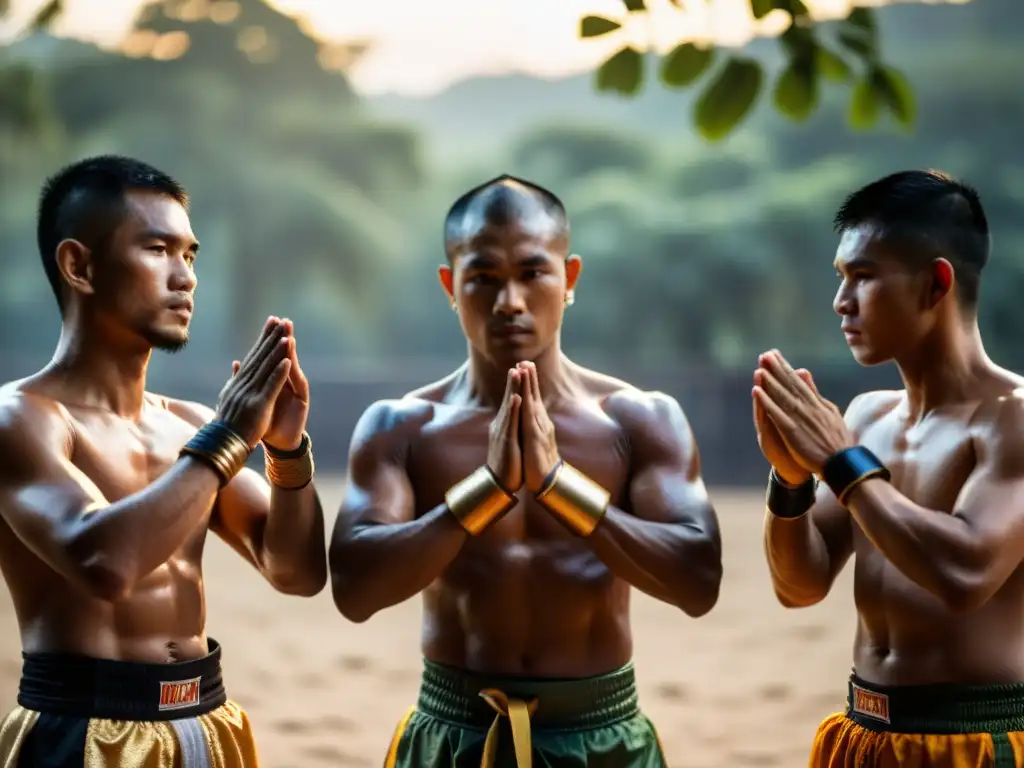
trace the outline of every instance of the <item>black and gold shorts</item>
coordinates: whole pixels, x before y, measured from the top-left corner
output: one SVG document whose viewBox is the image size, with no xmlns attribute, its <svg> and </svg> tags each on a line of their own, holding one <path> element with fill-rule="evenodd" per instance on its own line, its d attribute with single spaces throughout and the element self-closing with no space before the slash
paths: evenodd
<svg viewBox="0 0 1024 768">
<path fill-rule="evenodd" d="M 198 660 L 168 664 L 151 664 L 106 660 L 68 654 L 25 653 L 17 707 L 0 723 L 0 768 L 256 768 L 259 762 L 249 720 L 241 708 L 227 699 L 221 675 L 219 644 L 210 639 L 210 654 Z"/>
</svg>

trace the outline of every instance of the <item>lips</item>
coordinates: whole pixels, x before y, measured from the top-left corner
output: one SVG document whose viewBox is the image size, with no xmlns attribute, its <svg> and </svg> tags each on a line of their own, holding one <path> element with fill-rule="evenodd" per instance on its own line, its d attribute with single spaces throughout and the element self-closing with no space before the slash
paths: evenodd
<svg viewBox="0 0 1024 768">
<path fill-rule="evenodd" d="M 531 331 L 521 326 L 517 326 L 508 325 L 504 326 L 499 326 L 492 329 L 492 334 L 496 336 L 504 338 L 528 335 Z"/>
</svg>

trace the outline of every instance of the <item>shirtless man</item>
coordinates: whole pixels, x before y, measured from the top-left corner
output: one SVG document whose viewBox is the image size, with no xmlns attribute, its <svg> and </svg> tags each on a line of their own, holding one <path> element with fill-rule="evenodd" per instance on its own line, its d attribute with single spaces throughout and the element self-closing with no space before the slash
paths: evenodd
<svg viewBox="0 0 1024 768">
<path fill-rule="evenodd" d="M 451 375 L 397 400 L 376 402 L 363 414 L 352 439 L 348 485 L 329 551 L 334 600 L 342 615 L 361 623 L 380 610 L 423 592 L 422 648 L 426 663 L 418 704 L 398 725 L 385 765 L 431 768 L 513 764 L 621 768 L 665 764 L 654 728 L 637 707 L 629 619 L 631 585 L 697 618 L 715 606 L 722 572 L 717 521 L 700 476 L 698 450 L 678 402 L 661 393 L 645 392 L 572 363 L 561 351 L 559 334 L 565 306 L 571 305 L 582 262 L 569 252 L 569 229 L 564 208 L 554 195 L 530 183 L 503 176 L 465 194 L 450 209 L 444 228 L 448 263 L 439 269 L 440 280 L 468 341 L 468 361 Z"/>
<path fill-rule="evenodd" d="M 327 581 L 323 515 L 312 481 L 313 465 L 305 426 L 309 389 L 297 361 L 291 322 L 270 317 L 251 352 L 235 368 L 214 410 L 146 392 L 145 376 L 152 349 L 179 350 L 187 343 L 196 282 L 194 264 L 198 249 L 181 186 L 160 171 L 128 158 L 98 157 L 71 165 L 46 183 L 39 208 L 38 233 L 42 261 L 62 312 L 62 331 L 53 360 L 39 373 L 0 388 L 0 565 L 16 610 L 25 658 L 17 708 L 0 724 L 0 766 L 176 768 L 253 768 L 258 762 L 248 718 L 225 694 L 220 672 L 220 646 L 206 635 L 201 561 L 208 529 L 214 531 L 283 593 L 307 596 L 318 594 Z M 262 439 L 270 485 L 242 464 Z"/>
<path fill-rule="evenodd" d="M 976 191 L 940 173 L 908 170 L 872 183 L 849 197 L 835 219 L 841 238 L 835 262 L 841 281 L 834 306 L 855 359 L 864 366 L 896 361 L 905 389 L 871 392 L 855 398 L 845 415 L 818 394 L 807 371 L 795 372 L 776 350 L 763 355 L 754 376 L 754 416 L 763 453 L 773 466 L 767 498 L 766 551 L 776 595 L 785 607 L 806 607 L 822 600 L 850 556 L 855 554 L 854 590 L 859 617 L 847 710 L 824 721 L 815 737 L 810 766 L 943 767 L 1024 766 L 1024 422 L 1024 380 L 992 363 L 984 351 L 977 323 L 979 277 L 990 251 L 988 224 Z"/>
</svg>

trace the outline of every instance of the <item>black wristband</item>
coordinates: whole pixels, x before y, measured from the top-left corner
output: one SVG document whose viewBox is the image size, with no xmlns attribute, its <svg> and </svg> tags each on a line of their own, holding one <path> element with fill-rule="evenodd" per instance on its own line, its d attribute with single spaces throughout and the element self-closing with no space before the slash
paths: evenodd
<svg viewBox="0 0 1024 768">
<path fill-rule="evenodd" d="M 771 514 L 777 517 L 785 519 L 793 519 L 798 518 L 805 514 L 815 502 L 816 484 L 813 476 L 800 486 L 794 488 L 784 484 L 778 477 L 774 469 L 770 471 L 768 488 L 766 496 L 766 505 Z"/>
<path fill-rule="evenodd" d="M 856 446 L 842 450 L 835 454 L 826 461 L 822 469 L 822 478 L 841 504 L 845 505 L 848 496 L 856 486 L 868 479 L 877 477 L 886 481 L 891 479 L 891 473 L 870 450 L 863 446 Z"/>
</svg>

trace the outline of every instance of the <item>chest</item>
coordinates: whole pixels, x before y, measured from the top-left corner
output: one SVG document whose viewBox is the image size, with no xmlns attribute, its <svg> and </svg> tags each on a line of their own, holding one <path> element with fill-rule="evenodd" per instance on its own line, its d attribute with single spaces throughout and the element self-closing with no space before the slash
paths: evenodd
<svg viewBox="0 0 1024 768">
<path fill-rule="evenodd" d="M 443 502 L 446 491 L 487 461 L 490 425 L 494 418 L 492 412 L 449 409 L 437 408 L 435 417 L 411 445 L 406 463 L 415 494 L 417 514 L 423 514 Z M 554 424 L 560 456 L 610 492 L 613 505 L 628 506 L 627 492 L 630 469 L 630 454 L 628 440 L 620 426 L 597 406 L 571 404 L 551 410 L 549 416 Z M 524 488 L 518 495 L 521 501 L 519 507 L 508 516 L 509 522 L 529 513 L 536 506 Z M 544 511 L 543 519 L 551 517 Z"/>
<path fill-rule="evenodd" d="M 137 422 L 102 413 L 75 413 L 75 442 L 72 461 L 97 487 L 109 501 L 116 501 L 143 490 L 161 477 L 177 461 L 181 447 L 195 434 L 196 428 L 166 409 L 153 407 L 145 409 L 142 419 Z"/>
<path fill-rule="evenodd" d="M 952 512 L 960 491 L 975 467 L 976 459 L 973 436 L 964 426 L 969 418 L 967 413 L 952 413 L 945 414 L 932 414 L 919 424 L 909 425 L 896 414 L 891 414 L 866 430 L 861 436 L 861 442 L 873 451 L 890 470 L 894 487 L 914 502 L 929 509 Z"/>
</svg>

